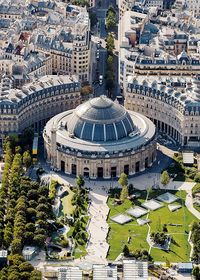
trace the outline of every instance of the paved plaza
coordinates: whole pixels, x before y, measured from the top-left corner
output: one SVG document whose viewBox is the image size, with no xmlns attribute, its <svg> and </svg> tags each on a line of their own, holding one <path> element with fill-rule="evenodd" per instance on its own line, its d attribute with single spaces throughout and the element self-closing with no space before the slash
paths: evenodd
<svg viewBox="0 0 200 280">
<path fill-rule="evenodd" d="M 97 189 L 90 191 L 89 196 L 90 200 L 91 198 L 91 203 L 89 209 L 89 214 L 91 219 L 88 227 L 89 239 L 87 249 L 89 259 L 90 257 L 99 258 L 105 260 L 108 252 L 109 246 L 106 240 L 108 231 L 107 216 L 109 212 L 109 208 L 107 205 L 107 193 L 105 189 Z"/>
</svg>

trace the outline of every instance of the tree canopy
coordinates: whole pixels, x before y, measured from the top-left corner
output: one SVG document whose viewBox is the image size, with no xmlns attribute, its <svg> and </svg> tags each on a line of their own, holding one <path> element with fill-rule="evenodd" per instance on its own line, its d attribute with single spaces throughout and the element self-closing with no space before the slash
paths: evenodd
<svg viewBox="0 0 200 280">
<path fill-rule="evenodd" d="M 114 9 L 110 6 L 107 12 L 106 17 L 106 28 L 109 29 L 114 28 L 116 25 L 116 14 Z"/>
<path fill-rule="evenodd" d="M 114 42 L 114 38 L 112 34 L 110 33 L 109 32 L 106 38 L 106 48 L 108 52 L 108 54 L 113 55 L 113 51 L 115 48 Z"/>
<path fill-rule="evenodd" d="M 76 179 L 76 185 L 80 188 L 84 186 L 85 182 L 82 176 L 80 174 Z"/>
<path fill-rule="evenodd" d="M 121 173 L 120 177 L 118 181 L 119 184 L 123 187 L 123 186 L 127 186 L 128 184 L 128 177 L 125 173 Z"/>
<path fill-rule="evenodd" d="M 167 171 L 166 170 L 162 172 L 161 179 L 161 183 L 164 185 L 162 186 L 166 186 L 170 181 L 170 178 Z"/>
</svg>

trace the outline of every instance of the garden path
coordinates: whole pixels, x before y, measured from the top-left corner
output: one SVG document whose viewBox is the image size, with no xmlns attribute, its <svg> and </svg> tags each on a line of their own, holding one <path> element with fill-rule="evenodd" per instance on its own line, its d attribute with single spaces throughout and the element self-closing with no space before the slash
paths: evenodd
<svg viewBox="0 0 200 280">
<path fill-rule="evenodd" d="M 107 216 L 109 212 L 109 208 L 107 205 L 107 201 L 108 195 L 106 189 L 102 188 L 100 189 L 94 188 L 96 189 L 91 190 L 89 194 L 90 200 L 91 198 L 91 203 L 89 209 L 89 214 L 91 218 L 88 228 L 89 238 L 87 249 L 88 254 L 85 259 L 93 257 L 96 258 L 101 258 L 104 260 L 106 260 L 107 253 L 109 248 L 109 246 L 106 239 L 107 239 L 108 229 L 109 229 L 106 219 L 107 221 Z"/>
</svg>

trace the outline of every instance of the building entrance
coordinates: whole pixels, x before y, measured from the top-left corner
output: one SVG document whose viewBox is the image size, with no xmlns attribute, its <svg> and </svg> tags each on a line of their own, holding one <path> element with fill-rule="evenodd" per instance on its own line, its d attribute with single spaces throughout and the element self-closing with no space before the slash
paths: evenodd
<svg viewBox="0 0 200 280">
<path fill-rule="evenodd" d="M 72 164 L 71 167 L 71 171 L 72 175 L 76 175 L 77 173 L 77 168 L 76 164 Z"/>
<path fill-rule="evenodd" d="M 61 171 L 64 172 L 65 172 L 65 162 L 61 160 Z"/>
<path fill-rule="evenodd" d="M 114 178 L 117 176 L 117 168 L 115 167 L 111 167 L 111 177 Z"/>
<path fill-rule="evenodd" d="M 129 175 L 129 165 L 124 165 L 124 173 L 127 175 Z"/>
<path fill-rule="evenodd" d="M 84 174 L 83 172 L 84 177 L 88 178 L 89 176 L 89 168 L 85 167 L 84 170 Z"/>
<path fill-rule="evenodd" d="M 103 178 L 103 167 L 98 167 L 97 172 L 97 177 L 99 178 Z"/>
</svg>

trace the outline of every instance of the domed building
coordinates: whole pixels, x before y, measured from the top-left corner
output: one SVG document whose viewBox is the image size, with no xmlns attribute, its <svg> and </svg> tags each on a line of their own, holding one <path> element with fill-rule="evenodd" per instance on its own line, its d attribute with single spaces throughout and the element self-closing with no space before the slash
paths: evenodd
<svg viewBox="0 0 200 280">
<path fill-rule="evenodd" d="M 104 96 L 100 96 L 92 99 L 78 106 L 75 110 L 71 110 L 58 114 L 48 121 L 45 127 L 43 134 L 47 157 L 52 166 L 70 175 L 82 175 L 91 179 L 102 178 L 106 179 L 118 177 L 124 171 L 128 176 L 144 170 L 151 165 L 156 158 L 156 150 L 155 127 L 153 123 L 147 118 L 138 113 L 127 111 L 124 107 Z"/>
</svg>

